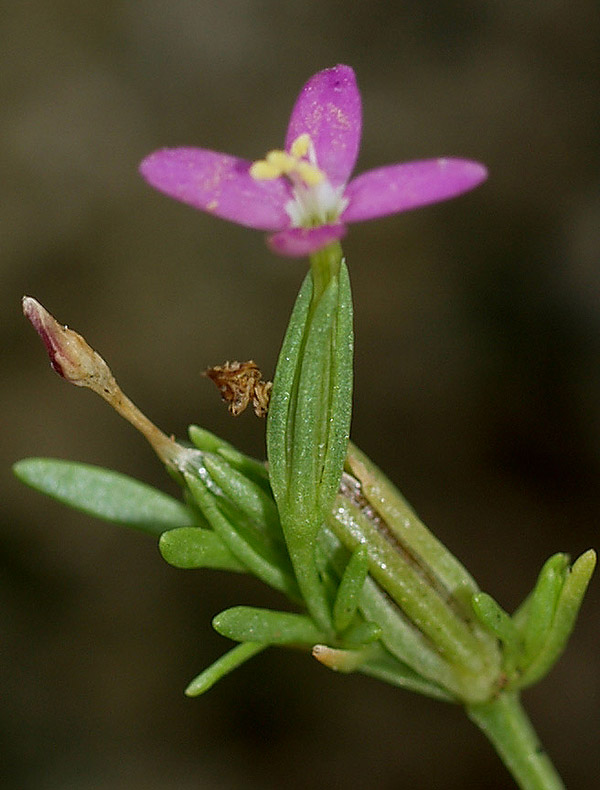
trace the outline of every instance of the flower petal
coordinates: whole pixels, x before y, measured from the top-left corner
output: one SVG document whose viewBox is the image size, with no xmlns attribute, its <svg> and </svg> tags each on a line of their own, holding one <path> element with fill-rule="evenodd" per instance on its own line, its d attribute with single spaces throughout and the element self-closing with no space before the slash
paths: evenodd
<svg viewBox="0 0 600 790">
<path fill-rule="evenodd" d="M 325 225 L 313 228 L 294 228 L 282 231 L 268 237 L 268 245 L 275 253 L 291 257 L 301 257 L 312 253 L 343 237 L 347 229 L 343 224 Z"/>
<path fill-rule="evenodd" d="M 248 174 L 250 162 L 225 154 L 199 148 L 175 148 L 156 151 L 143 160 L 139 170 L 149 184 L 168 195 L 196 208 L 245 226 L 261 230 L 280 230 L 289 226 L 290 220 L 284 205 L 291 199 L 291 190 L 287 181 L 281 178 L 267 181 L 257 181 Z"/>
<path fill-rule="evenodd" d="M 356 162 L 360 140 L 362 119 L 361 100 L 353 70 L 349 66 L 340 65 L 320 72 L 313 76 L 302 89 L 293 109 L 286 136 L 285 148 L 288 152 L 294 140 L 303 133 L 308 133 L 314 144 L 319 168 L 325 172 L 333 186 L 338 186 L 347 182 Z"/>
<path fill-rule="evenodd" d="M 467 160 L 448 158 L 439 158 L 388 166 L 368 171 L 350 182 L 345 191 L 344 196 L 349 202 L 340 219 L 344 222 L 356 222 L 405 211 L 454 197 L 478 185 L 487 177 L 487 170 L 482 164 Z"/>
</svg>

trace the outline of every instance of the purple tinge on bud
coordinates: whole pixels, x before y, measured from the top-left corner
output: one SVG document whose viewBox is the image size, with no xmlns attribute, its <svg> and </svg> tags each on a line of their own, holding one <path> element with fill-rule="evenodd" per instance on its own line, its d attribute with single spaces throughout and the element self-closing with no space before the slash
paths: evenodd
<svg viewBox="0 0 600 790">
<path fill-rule="evenodd" d="M 116 384 L 110 370 L 102 357 L 93 350 L 81 335 L 56 321 L 53 317 L 41 304 L 31 297 L 23 297 L 23 314 L 28 318 L 46 346 L 52 367 L 64 379 L 77 386 L 90 388 L 103 396 L 114 391 Z"/>
<path fill-rule="evenodd" d="M 52 368 L 62 377 L 66 378 L 64 370 L 57 357 L 59 350 L 59 345 L 56 330 L 57 323 L 53 317 L 32 297 L 24 296 L 22 302 L 23 312 L 25 316 L 30 322 L 42 340 L 47 350 Z"/>
</svg>

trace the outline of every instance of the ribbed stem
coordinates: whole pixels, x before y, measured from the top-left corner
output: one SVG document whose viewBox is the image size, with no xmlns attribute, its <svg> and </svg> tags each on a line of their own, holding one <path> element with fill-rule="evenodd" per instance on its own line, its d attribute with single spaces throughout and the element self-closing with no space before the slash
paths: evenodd
<svg viewBox="0 0 600 790">
<path fill-rule="evenodd" d="M 484 733 L 492 743 L 521 790 L 565 790 L 565 786 L 544 750 L 516 693 L 501 693 L 494 701 L 483 704 L 467 706 L 466 711 L 470 718 Z"/>
</svg>

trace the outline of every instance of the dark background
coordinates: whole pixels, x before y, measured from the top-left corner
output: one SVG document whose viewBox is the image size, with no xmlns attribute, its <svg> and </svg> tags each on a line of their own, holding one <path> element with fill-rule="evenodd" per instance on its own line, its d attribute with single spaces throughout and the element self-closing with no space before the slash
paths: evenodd
<svg viewBox="0 0 600 790">
<path fill-rule="evenodd" d="M 205 216 L 149 190 L 135 172 L 141 157 L 163 145 L 201 145 L 256 159 L 281 142 L 298 88 L 316 71 L 342 61 L 355 67 L 364 98 L 364 133 L 358 171 L 389 162 L 441 155 L 470 156 L 490 166 L 489 183 L 454 202 L 352 228 L 345 244 L 356 301 L 356 386 L 353 438 L 394 479 L 432 529 L 462 558 L 483 587 L 511 611 L 530 588 L 545 558 L 559 549 L 575 555 L 598 543 L 600 440 L 600 215 L 598 126 L 600 26 L 596 1 L 408 1 L 108 0 L 101 1 L 3 3 L 0 56 L 2 375 L 2 528 L 0 736 L 5 787 L 40 790 L 331 787 L 374 788 L 510 788 L 512 783 L 490 748 L 458 709 L 402 692 L 361 676 L 337 677 L 304 655 L 273 651 L 258 658 L 196 701 L 182 697 L 187 681 L 230 646 L 210 629 L 211 616 L 234 603 L 278 606 L 280 599 L 251 580 L 214 573 L 176 571 L 162 563 L 153 541 L 66 510 L 17 484 L 8 470 L 14 459 L 39 453 L 109 466 L 174 491 L 144 442 L 98 399 L 52 376 L 40 343 L 20 314 L 19 297 L 30 293 L 101 350 L 128 394 L 165 430 L 181 436 L 194 420 L 262 458 L 264 424 L 249 414 L 232 420 L 201 370 L 230 358 L 253 358 L 270 374 L 305 263 L 273 257 L 259 234 Z M 598 584 L 595 580 L 567 653 L 549 677 L 524 697 L 535 724 L 570 789 L 595 787 L 599 741 Z"/>
</svg>

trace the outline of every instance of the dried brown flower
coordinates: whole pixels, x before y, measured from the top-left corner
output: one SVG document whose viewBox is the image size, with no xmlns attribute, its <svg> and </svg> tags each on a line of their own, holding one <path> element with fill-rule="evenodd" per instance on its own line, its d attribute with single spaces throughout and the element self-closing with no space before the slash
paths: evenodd
<svg viewBox="0 0 600 790">
<path fill-rule="evenodd" d="M 262 380 L 262 373 L 253 360 L 243 362 L 226 362 L 221 366 L 216 366 L 208 368 L 205 373 L 216 385 L 224 401 L 228 403 L 229 412 L 236 417 L 243 412 L 251 402 L 255 413 L 259 417 L 266 416 L 272 383 Z"/>
</svg>

